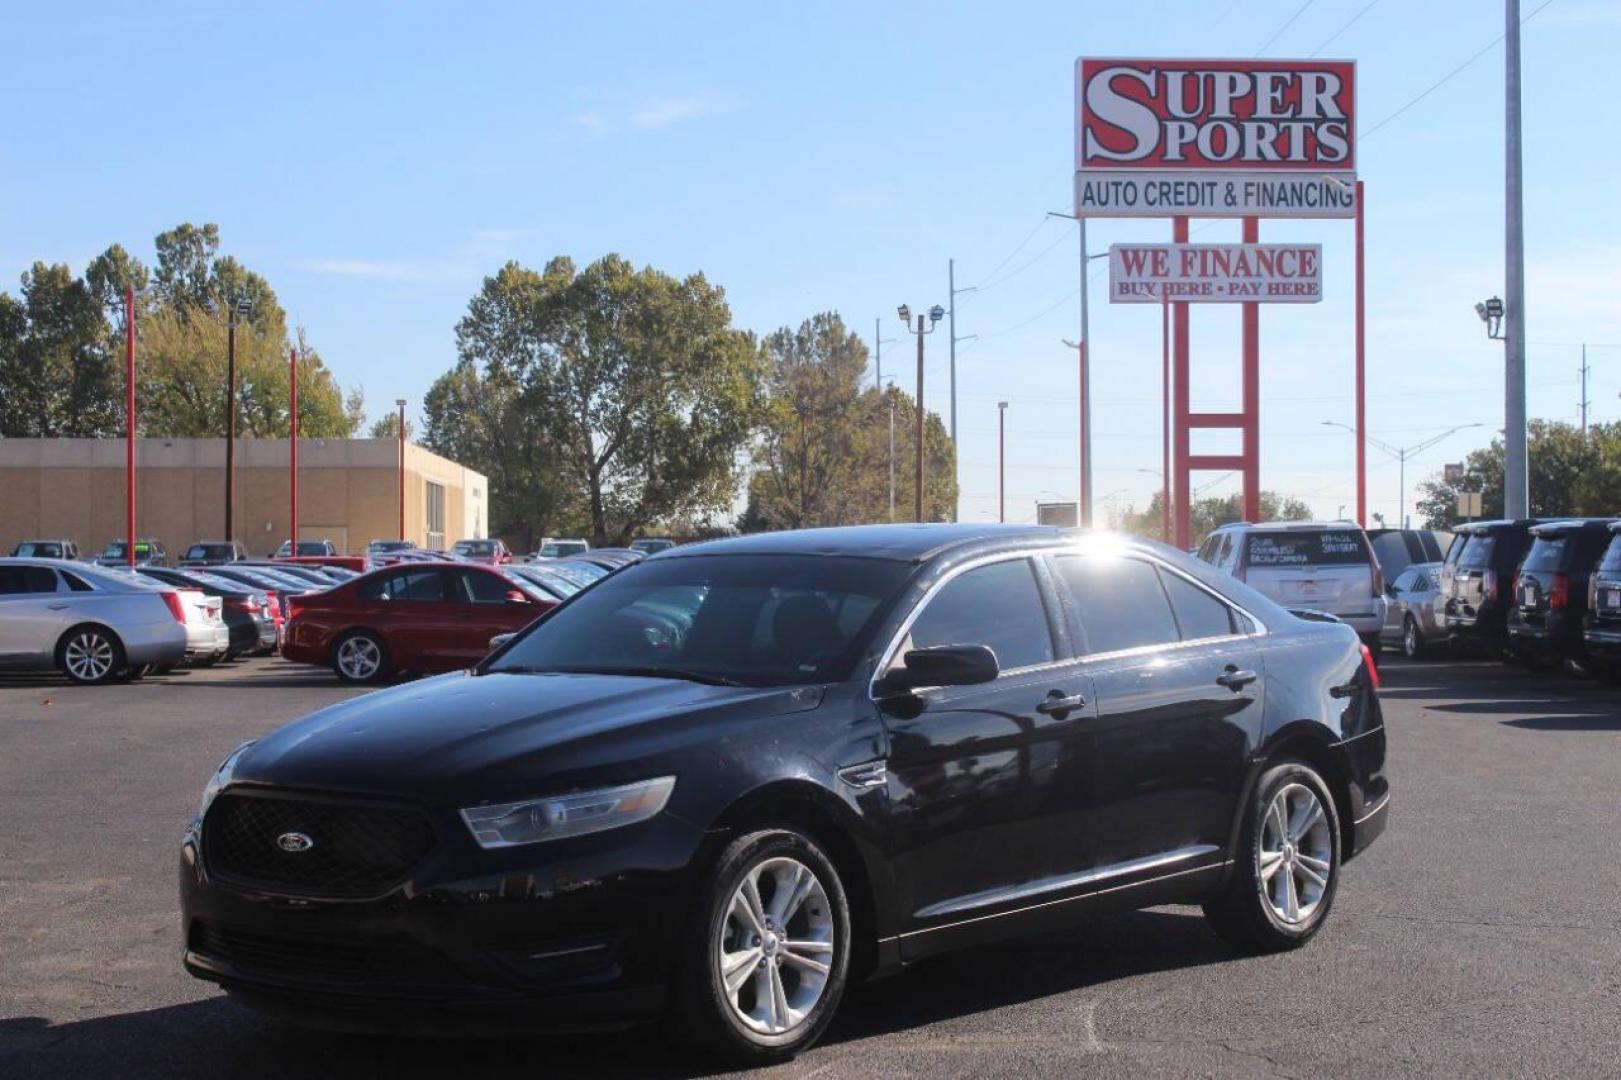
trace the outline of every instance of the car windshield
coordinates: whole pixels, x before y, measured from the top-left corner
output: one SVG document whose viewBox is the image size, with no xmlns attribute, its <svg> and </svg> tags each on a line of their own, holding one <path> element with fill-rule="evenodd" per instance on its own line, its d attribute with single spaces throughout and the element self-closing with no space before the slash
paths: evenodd
<svg viewBox="0 0 1621 1080">
<path fill-rule="evenodd" d="M 12 555 L 16 557 L 55 558 L 63 557 L 63 545 L 55 542 L 23 542 L 18 544 Z"/>
<path fill-rule="evenodd" d="M 1352 530 L 1301 531 L 1252 532 L 1247 539 L 1246 559 L 1249 567 L 1285 567 L 1299 565 L 1348 565 L 1369 563 L 1369 555 L 1360 533 Z"/>
<path fill-rule="evenodd" d="M 451 550 L 455 554 L 465 556 L 485 557 L 493 555 L 495 550 L 493 541 L 483 540 L 464 540 L 456 543 Z"/>
<path fill-rule="evenodd" d="M 376 554 L 380 553 L 385 554 L 412 550 L 416 546 L 411 541 L 374 541 L 369 545 L 368 552 Z"/>
<path fill-rule="evenodd" d="M 704 556 L 655 560 L 626 569 L 579 596 L 536 625 L 487 669 L 492 672 L 630 674 L 760 686 L 806 684 L 844 680 L 899 594 L 912 568 L 906 563 L 860 558 L 813 556 Z"/>
<path fill-rule="evenodd" d="M 102 553 L 102 558 L 123 559 L 128 557 L 127 542 L 110 542 Z M 146 557 L 150 551 L 150 545 L 144 542 L 136 542 L 135 547 L 136 558 Z"/>
<path fill-rule="evenodd" d="M 1551 534 L 1535 538 L 1523 562 L 1522 569 L 1534 571 L 1554 571 L 1558 569 L 1569 541 L 1568 534 Z"/>
<path fill-rule="evenodd" d="M 195 544 L 186 550 L 184 558 L 188 560 L 218 560 L 229 559 L 233 557 L 233 548 L 228 544 Z"/>
<path fill-rule="evenodd" d="M 1458 566 L 1475 567 L 1485 567 L 1490 566 L 1495 543 L 1495 536 L 1489 533 L 1469 535 L 1465 542 L 1457 560 Z"/>
<path fill-rule="evenodd" d="M 585 542 L 566 542 L 550 542 L 542 546 L 539 554 L 543 557 L 553 558 L 584 553 L 590 549 Z"/>
</svg>

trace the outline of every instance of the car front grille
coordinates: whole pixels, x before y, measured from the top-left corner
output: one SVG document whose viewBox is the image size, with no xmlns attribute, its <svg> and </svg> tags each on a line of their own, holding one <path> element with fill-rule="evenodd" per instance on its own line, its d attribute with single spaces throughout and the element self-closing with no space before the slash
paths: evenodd
<svg viewBox="0 0 1621 1080">
<path fill-rule="evenodd" d="M 434 829 L 424 813 L 417 808 L 228 792 L 215 799 L 204 822 L 202 850 L 209 875 L 222 880 L 300 896 L 352 898 L 379 895 L 402 881 L 434 844 Z"/>
</svg>

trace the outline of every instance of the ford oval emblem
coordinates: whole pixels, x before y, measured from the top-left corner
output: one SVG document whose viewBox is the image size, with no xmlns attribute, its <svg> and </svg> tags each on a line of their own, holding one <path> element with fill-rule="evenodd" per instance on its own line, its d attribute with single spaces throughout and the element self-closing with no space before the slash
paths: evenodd
<svg viewBox="0 0 1621 1080">
<path fill-rule="evenodd" d="M 314 845 L 314 840 L 308 835 L 297 832 L 287 832 L 278 836 L 275 841 L 276 845 L 281 851 L 289 853 L 302 853 L 311 849 Z"/>
</svg>

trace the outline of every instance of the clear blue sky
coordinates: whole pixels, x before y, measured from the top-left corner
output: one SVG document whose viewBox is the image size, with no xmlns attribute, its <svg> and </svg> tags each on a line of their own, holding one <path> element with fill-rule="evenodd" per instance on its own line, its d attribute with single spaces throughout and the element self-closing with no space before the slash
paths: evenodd
<svg viewBox="0 0 1621 1080">
<path fill-rule="evenodd" d="M 1067 206 L 1071 182 L 1072 62 L 1078 55 L 1296 56 L 1314 52 L 1358 60 L 1364 133 L 1502 33 L 1500 3 L 1381 0 L 1335 38 L 1367 0 L 1257 0 L 1165 3 L 758 4 L 28 5 L 7 13 L 7 60 L 0 74 L 0 287 L 10 289 L 33 259 L 83 264 L 114 240 L 150 261 L 152 236 L 182 220 L 218 222 L 225 250 L 265 274 L 345 385 L 362 385 L 373 417 L 400 395 L 414 403 L 454 358 L 453 327 L 483 277 L 511 257 L 536 267 L 559 252 L 584 262 L 611 250 L 678 275 L 699 269 L 727 289 L 738 324 L 764 332 L 831 308 L 869 338 L 875 316 L 897 337 L 894 305 L 945 303 L 947 258 L 956 258 L 959 284 L 995 283 L 959 304 L 959 334 L 982 335 L 959 352 L 962 518 L 995 515 L 997 399 L 1009 400 L 1009 518 L 1033 516 L 1035 500 L 1075 496 L 1075 363 L 1059 340 L 1077 333 L 1074 225 L 1041 216 Z M 1361 144 L 1360 171 L 1368 186 L 1370 432 L 1403 445 L 1463 422 L 1501 426 L 1501 346 L 1486 340 L 1470 306 L 1502 287 L 1502 54 L 1501 45 Z M 1614 420 L 1621 388 L 1621 220 L 1613 207 L 1621 155 L 1607 81 L 1621 47 L 1621 5 L 1611 0 L 1553 0 L 1524 30 L 1531 415 L 1576 418 L 1578 342 L 1591 341 L 1593 416 Z M 1306 498 L 1324 516 L 1353 501 L 1350 436 L 1320 423 L 1351 420 L 1351 225 L 1332 222 L 1263 223 L 1262 239 L 1312 239 L 1325 244 L 1325 303 L 1262 310 L 1263 485 Z M 1143 505 L 1159 465 L 1159 326 L 1155 308 L 1107 305 L 1099 281 L 1093 305 L 1097 495 Z M 1236 406 L 1237 313 L 1199 309 L 1194 320 L 1195 408 Z M 1409 465 L 1409 485 L 1485 440 L 1487 428 L 1461 434 Z M 1397 466 L 1371 450 L 1370 508 L 1395 516 Z M 1169 238 L 1167 222 L 1094 223 L 1090 243 Z M 929 339 L 928 404 L 946 404 L 945 333 Z M 1237 224 L 1220 223 L 1198 239 L 1236 238 Z M 1222 451 L 1227 434 L 1211 433 L 1194 450 Z"/>
</svg>

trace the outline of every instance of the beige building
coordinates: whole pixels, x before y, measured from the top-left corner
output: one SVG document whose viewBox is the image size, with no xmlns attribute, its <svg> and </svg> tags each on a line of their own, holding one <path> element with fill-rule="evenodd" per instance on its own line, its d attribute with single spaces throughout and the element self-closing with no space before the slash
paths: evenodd
<svg viewBox="0 0 1621 1080">
<path fill-rule="evenodd" d="M 0 554 L 27 538 L 66 538 L 77 542 L 83 555 L 93 554 L 126 532 L 126 443 L 118 439 L 0 439 Z M 343 552 L 361 554 L 372 539 L 397 538 L 400 531 L 400 447 L 394 439 L 299 439 L 299 538 L 332 540 Z M 159 539 L 176 556 L 195 540 L 225 538 L 225 440 L 148 438 L 137 440 L 137 537 Z M 444 548 L 462 538 L 483 538 L 489 525 L 486 477 L 408 443 L 404 455 L 405 536 L 423 547 Z M 238 439 L 236 446 L 235 536 L 255 555 L 268 554 L 287 538 L 290 519 L 289 440 Z"/>
</svg>

